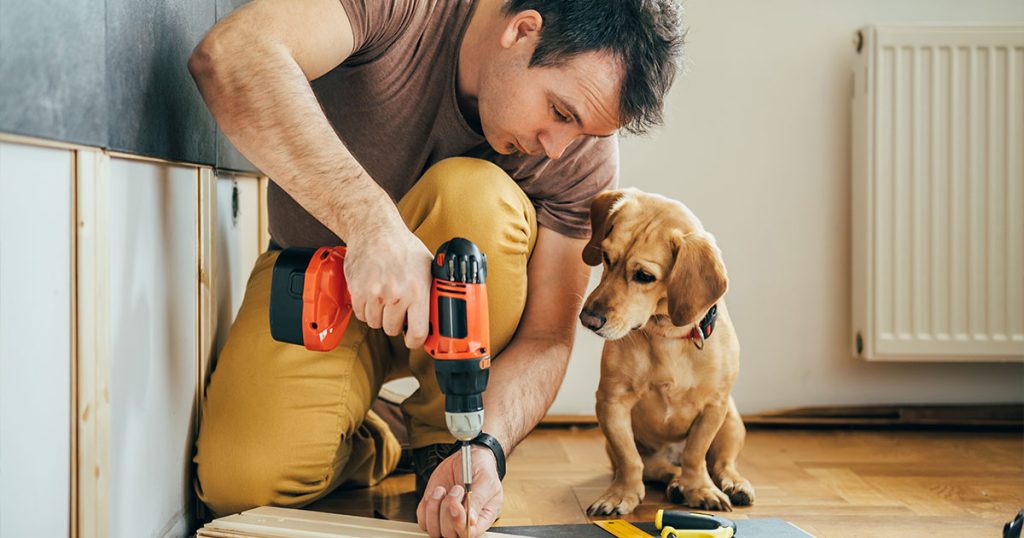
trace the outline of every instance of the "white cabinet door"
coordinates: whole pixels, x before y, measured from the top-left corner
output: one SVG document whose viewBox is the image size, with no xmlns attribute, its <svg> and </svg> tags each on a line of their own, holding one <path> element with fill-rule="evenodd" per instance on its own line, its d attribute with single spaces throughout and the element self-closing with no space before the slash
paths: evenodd
<svg viewBox="0 0 1024 538">
<path fill-rule="evenodd" d="M 65 150 L 0 143 L 0 320 L 0 536 L 69 536 L 71 423 L 72 221 L 72 152 Z"/>
<path fill-rule="evenodd" d="M 229 329 L 241 305 L 249 276 L 257 258 L 266 246 L 260 244 L 259 178 L 255 176 L 242 176 L 222 175 L 217 178 L 217 190 L 216 227 L 214 235 L 214 280 L 217 314 L 217 325 L 215 350 L 219 352 L 226 340 Z"/>
<path fill-rule="evenodd" d="M 187 533 L 193 505 L 190 478 L 198 356 L 198 247 L 197 242 L 198 172 L 195 168 L 124 159 L 111 158 L 109 168 L 109 244 L 110 416 L 110 527 L 113 538 L 145 536 L 183 536 Z"/>
</svg>

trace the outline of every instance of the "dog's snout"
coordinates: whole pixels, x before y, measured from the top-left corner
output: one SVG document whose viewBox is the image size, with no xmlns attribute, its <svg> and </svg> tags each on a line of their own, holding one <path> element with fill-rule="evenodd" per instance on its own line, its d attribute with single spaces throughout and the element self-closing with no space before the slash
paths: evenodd
<svg viewBox="0 0 1024 538">
<path fill-rule="evenodd" d="M 606 318 L 604 315 L 600 314 L 593 309 L 584 308 L 581 312 L 579 317 L 584 326 L 591 330 L 596 331 L 602 328 L 606 322 Z"/>
</svg>

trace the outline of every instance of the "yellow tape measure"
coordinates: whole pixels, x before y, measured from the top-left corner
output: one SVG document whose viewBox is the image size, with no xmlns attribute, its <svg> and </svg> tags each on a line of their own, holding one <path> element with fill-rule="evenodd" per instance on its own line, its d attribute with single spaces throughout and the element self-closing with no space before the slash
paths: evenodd
<svg viewBox="0 0 1024 538">
<path fill-rule="evenodd" d="M 596 520 L 591 522 L 617 538 L 654 538 L 650 534 L 624 520 Z M 732 538 L 734 534 L 731 528 L 724 527 L 713 530 L 677 529 L 670 527 L 664 527 L 661 533 L 661 538 Z"/>
<path fill-rule="evenodd" d="M 651 535 L 643 531 L 637 527 L 624 520 L 618 519 L 616 520 L 600 520 L 592 521 L 594 524 L 611 534 L 620 538 L 652 538 Z"/>
</svg>

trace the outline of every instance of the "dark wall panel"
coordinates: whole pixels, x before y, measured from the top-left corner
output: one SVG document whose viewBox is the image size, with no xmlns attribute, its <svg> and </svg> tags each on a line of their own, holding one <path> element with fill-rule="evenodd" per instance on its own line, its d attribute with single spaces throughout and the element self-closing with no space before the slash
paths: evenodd
<svg viewBox="0 0 1024 538">
<path fill-rule="evenodd" d="M 227 169 L 242 171 L 257 172 L 257 168 L 239 152 L 224 135 L 218 128 L 216 132 L 217 156 L 216 167 Z M 216 17 L 218 21 L 232 12 L 232 11 L 248 2 L 248 0 L 215 0 L 216 6 Z"/>
<path fill-rule="evenodd" d="M 107 26 L 106 46 L 107 64 L 107 101 L 109 109 L 109 148 L 117 150 L 195 163 L 214 165 L 216 158 L 215 124 L 187 69 L 187 61 L 193 49 L 215 21 L 215 6 L 212 0 L 106 0 Z"/>
<path fill-rule="evenodd" d="M 0 0 L 0 131 L 104 147 L 107 140 L 107 104 L 105 90 L 105 47 L 104 0 Z"/>
</svg>

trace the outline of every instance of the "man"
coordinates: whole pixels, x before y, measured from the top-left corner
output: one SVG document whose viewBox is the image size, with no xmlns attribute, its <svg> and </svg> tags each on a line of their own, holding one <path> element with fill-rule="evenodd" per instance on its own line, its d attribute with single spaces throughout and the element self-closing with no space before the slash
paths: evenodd
<svg viewBox="0 0 1024 538">
<path fill-rule="evenodd" d="M 426 336 L 432 251 L 456 234 L 474 241 L 487 256 L 493 364 L 485 397 L 485 431 L 495 442 L 473 446 L 472 535 L 486 531 L 500 514 L 503 497 L 498 469 L 507 453 L 540 421 L 558 391 L 570 354 L 580 302 L 590 274 L 579 258 L 589 233 L 587 214 L 590 197 L 617 183 L 617 130 L 640 132 L 660 121 L 663 98 L 672 81 L 683 38 L 672 0 L 294 0 L 255 0 L 218 23 L 195 50 L 188 66 L 221 129 L 256 166 L 273 178 L 268 199 L 272 247 L 255 265 L 240 312 L 210 381 L 195 453 L 197 494 L 215 513 L 224 514 L 263 504 L 299 506 L 321 497 L 342 483 L 371 485 L 395 468 L 400 450 L 390 430 L 369 408 L 383 381 L 412 374 L 421 386 L 402 406 L 416 463 L 419 525 L 432 536 L 461 536 L 466 516 L 458 455 L 447 456 L 452 438 L 444 427 L 443 400 L 422 345 Z M 267 317 L 270 270 L 280 247 L 336 245 L 348 245 L 345 267 L 355 317 L 336 352 L 316 353 L 270 339 Z"/>
</svg>

